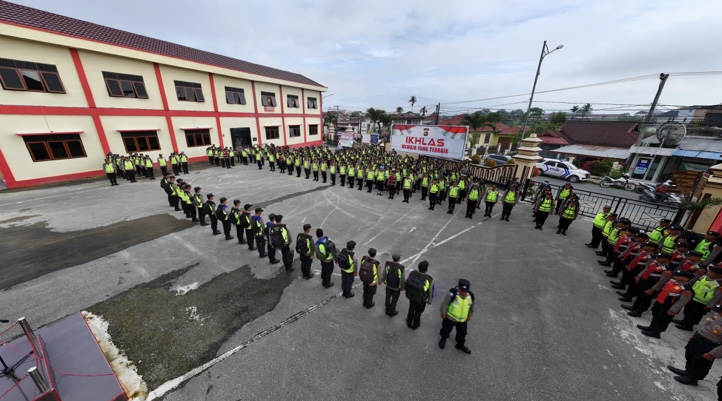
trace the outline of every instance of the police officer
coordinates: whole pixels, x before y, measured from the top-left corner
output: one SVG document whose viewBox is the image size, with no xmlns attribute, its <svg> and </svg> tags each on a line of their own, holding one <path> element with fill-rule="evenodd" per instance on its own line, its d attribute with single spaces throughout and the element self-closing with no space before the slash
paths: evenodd
<svg viewBox="0 0 722 401">
<path fill-rule="evenodd" d="M 355 295 L 352 291 L 352 289 L 354 278 L 357 274 L 357 265 L 354 254 L 356 244 L 355 241 L 348 241 L 346 247 L 338 254 L 339 263 L 341 270 L 341 276 L 342 296 L 349 299 Z M 343 260 L 343 265 L 341 261 L 341 260 Z"/>
<path fill-rule="evenodd" d="M 392 261 L 387 261 L 384 267 L 382 276 L 383 282 L 386 286 L 385 312 L 388 316 L 392 317 L 398 314 L 396 307 L 400 294 L 404 287 L 405 277 L 404 266 L 399 262 L 401 257 L 397 252 L 392 255 Z"/>
<path fill-rule="evenodd" d="M 210 219 L 210 223 L 213 235 L 217 235 L 221 234 L 217 227 L 218 220 L 216 214 L 216 206 L 214 200 L 213 202 L 214 196 L 212 193 L 208 193 L 206 197 L 207 199 L 204 205 L 206 213 Z"/>
<path fill-rule="evenodd" d="M 551 212 L 554 208 L 554 200 L 552 196 L 551 192 L 547 192 L 544 197 L 540 197 L 534 207 L 535 215 L 536 216 L 535 220 L 536 224 L 535 229 L 543 230 L 543 226 L 547 218 Z"/>
<path fill-rule="evenodd" d="M 120 185 L 117 183 L 116 176 L 116 170 L 114 164 L 110 159 L 106 159 L 102 166 L 103 169 L 112 186 Z"/>
<path fill-rule="evenodd" d="M 720 288 L 720 282 L 722 282 L 722 268 L 715 265 L 710 265 L 707 269 L 707 273 L 701 276 L 697 276 L 691 280 L 689 284 L 692 288 L 693 296 L 692 300 L 685 306 L 684 313 L 684 318 L 681 320 L 672 320 L 680 330 L 692 331 L 693 327 L 700 322 L 709 309 L 707 305 L 713 298 L 715 294 Z"/>
<path fill-rule="evenodd" d="M 427 274 L 428 272 L 429 265 L 428 261 L 424 260 L 418 264 L 418 269 L 411 272 L 406 282 L 407 285 L 410 281 L 420 279 L 423 283 L 423 298 L 418 302 L 409 298 L 409 307 L 406 322 L 408 327 L 415 330 L 420 326 L 420 318 L 425 309 L 426 305 L 431 305 L 432 301 L 434 286 L 433 278 Z M 405 285 L 407 292 L 407 298 L 409 297 L 408 286 Z"/>
<path fill-rule="evenodd" d="M 453 214 L 455 206 L 460 195 L 459 192 L 460 191 L 457 183 L 453 182 L 451 186 L 449 188 L 449 194 L 448 192 L 449 200 L 447 214 Z"/>
<path fill-rule="evenodd" d="M 473 314 L 474 294 L 469 291 L 470 283 L 467 279 L 460 279 L 457 286 L 450 290 L 449 296 L 445 297 L 441 305 L 441 310 L 442 326 L 440 332 L 441 338 L 438 345 L 440 349 L 445 349 L 446 340 L 449 336 L 452 329 L 456 328 L 456 348 L 470 355 L 471 350 L 465 346 L 465 340 L 467 332 L 467 324 Z"/>
<path fill-rule="evenodd" d="M 229 218 L 236 229 L 236 234 L 239 244 L 246 244 L 246 241 L 244 239 L 244 229 L 242 217 L 241 204 L 240 200 L 233 200 L 233 207 L 231 210 L 231 214 Z"/>
<path fill-rule="evenodd" d="M 589 243 L 585 244 L 588 248 L 596 249 L 602 241 L 603 237 L 602 235 L 602 231 L 607 222 L 607 217 L 609 216 L 611 209 L 611 205 L 604 205 L 602 211 L 598 212 L 593 221 L 592 235 L 592 239 Z"/>
<path fill-rule="evenodd" d="M 255 208 L 255 214 L 251 217 L 252 221 L 251 222 L 253 229 L 253 234 L 255 238 L 256 242 L 256 246 L 259 252 L 259 257 L 264 258 L 267 256 L 266 251 L 266 245 L 264 235 L 264 224 L 262 216 L 263 209 L 259 207 L 260 208 Z"/>
<path fill-rule="evenodd" d="M 412 179 L 407 175 L 408 176 L 404 177 L 402 186 L 403 188 L 403 192 L 404 198 L 403 202 L 408 203 L 411 195 Z"/>
<path fill-rule="evenodd" d="M 221 222 L 223 226 L 223 231 L 225 235 L 225 240 L 230 240 L 234 238 L 234 237 L 230 235 L 231 224 L 231 220 L 229 218 L 231 212 L 229 207 L 226 204 L 228 198 L 222 197 L 220 199 L 220 204 L 216 212 L 216 215 Z"/>
<path fill-rule="evenodd" d="M 255 238 L 254 223 L 252 220 L 251 212 L 252 204 L 245 204 L 243 207 L 243 211 L 241 215 L 242 224 L 244 227 L 249 250 L 252 251 L 256 250 L 255 243 L 256 242 Z"/>
<path fill-rule="evenodd" d="M 437 178 L 436 180 L 435 178 L 429 188 L 429 199 L 430 205 L 429 210 L 433 211 L 435 206 L 437 202 L 437 198 L 439 190 L 439 186 Z"/>
<path fill-rule="evenodd" d="M 335 262 L 338 263 L 336 257 L 337 256 L 336 251 L 335 244 L 326 236 L 320 227 L 316 231 L 317 240 L 315 244 L 316 256 L 319 260 L 321 264 L 321 274 L 322 284 L 325 288 L 329 288 L 335 284 L 331 281 L 331 277 Z"/>
<path fill-rule="evenodd" d="M 377 252 L 375 248 L 370 248 L 368 251 L 368 255 L 363 256 L 361 260 L 361 267 L 366 263 L 370 263 L 373 274 L 373 279 L 368 283 L 363 282 L 363 306 L 368 309 L 372 308 L 375 304 L 373 299 L 377 291 L 377 287 L 381 282 L 381 277 L 379 274 L 379 269 L 380 263 L 376 258 L 376 254 Z"/>
<path fill-rule="evenodd" d="M 492 184 L 491 188 L 487 190 L 484 198 L 485 202 L 485 212 L 484 217 L 491 217 L 491 215 L 493 208 L 497 202 L 499 194 L 496 184 Z"/>
<path fill-rule="evenodd" d="M 672 275 L 672 279 L 669 280 L 660 291 L 656 298 L 652 308 L 653 318 L 649 326 L 636 326 L 641 330 L 643 335 L 654 338 L 660 338 L 660 334 L 665 331 L 673 318 L 687 303 L 691 298 L 691 291 L 685 289 L 685 284 L 695 276 L 690 272 L 677 270 Z"/>
<path fill-rule="evenodd" d="M 301 265 L 301 271 L 303 279 L 310 279 L 314 277 L 314 275 L 311 269 L 313 258 L 315 251 L 315 244 L 310 233 L 312 227 L 309 223 L 303 225 L 303 232 L 298 234 L 296 240 L 296 249 L 299 254 Z"/>
<path fill-rule="evenodd" d="M 282 262 L 276 258 L 276 250 L 272 243 L 270 236 L 271 234 L 271 230 L 275 223 L 275 219 L 276 215 L 272 213 L 268 215 L 268 220 L 265 224 L 263 231 L 263 236 L 266 246 L 266 255 L 269 258 L 269 262 L 273 265 Z"/>
<path fill-rule="evenodd" d="M 518 203 L 519 197 L 518 185 L 514 182 L 505 193 L 503 197 L 502 214 L 500 220 L 504 220 L 509 222 L 509 217 L 513 208 Z"/>
<path fill-rule="evenodd" d="M 465 217 L 471 219 L 472 219 L 473 215 L 479 204 L 480 200 L 480 194 L 481 190 L 480 190 L 478 182 L 474 182 L 469 190 L 467 200 L 467 208 Z"/>
<path fill-rule="evenodd" d="M 283 216 L 279 214 L 275 216 L 275 224 L 276 230 L 280 229 L 283 240 L 283 246 L 280 250 L 282 258 L 283 263 L 287 272 L 291 272 L 295 270 L 293 266 L 294 253 L 290 246 L 292 242 L 291 236 L 286 225 L 282 222 Z"/>
<path fill-rule="evenodd" d="M 672 220 L 666 219 L 662 219 L 657 227 L 649 233 L 649 242 L 653 243 L 658 244 L 663 237 L 667 235 L 667 230 Z"/>
<path fill-rule="evenodd" d="M 685 358 L 686 360 L 685 369 L 680 369 L 671 365 L 667 366 L 669 370 L 678 375 L 673 378 L 680 383 L 691 385 L 697 385 L 698 380 L 703 380 L 706 376 L 711 368 L 715 359 L 722 357 L 722 311 L 716 313 L 705 321 L 690 338 L 685 348 Z"/>
</svg>

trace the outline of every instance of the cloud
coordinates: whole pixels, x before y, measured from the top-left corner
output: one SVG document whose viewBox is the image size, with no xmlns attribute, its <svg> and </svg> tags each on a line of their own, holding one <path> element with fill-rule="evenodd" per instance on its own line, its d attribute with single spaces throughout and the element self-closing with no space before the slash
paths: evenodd
<svg viewBox="0 0 722 401">
<path fill-rule="evenodd" d="M 688 2 L 657 0 L 586 2 L 563 0 L 552 2 L 520 0 L 455 1 L 407 0 L 384 1 L 378 0 L 316 0 L 273 2 L 258 0 L 206 0 L 202 2 L 186 0 L 125 0 L 122 7 L 108 7 L 106 2 L 87 0 L 14 0 L 22 4 L 302 74 L 329 87 L 329 93 L 335 94 L 323 105 L 354 109 L 377 108 L 392 110 L 399 106 L 409 109 L 408 99 L 413 94 L 419 99 L 415 109 L 460 101 L 526 93 L 530 91 L 544 39 L 553 48 L 562 43 L 565 47 L 544 59 L 537 90 L 567 87 L 622 78 L 673 71 L 705 71 L 722 69 L 722 55 L 716 42 L 722 31 L 717 17 L 722 13 L 722 2 L 711 0 Z M 651 101 L 659 80 L 650 80 L 537 95 L 538 105 L 546 110 L 565 110 L 572 106 L 557 102 L 646 104 Z M 667 104 L 708 104 L 721 102 L 722 76 L 670 77 L 661 100 Z M 504 108 L 524 108 L 528 96 L 447 106 L 454 109 L 489 107 L 512 102 Z"/>
</svg>

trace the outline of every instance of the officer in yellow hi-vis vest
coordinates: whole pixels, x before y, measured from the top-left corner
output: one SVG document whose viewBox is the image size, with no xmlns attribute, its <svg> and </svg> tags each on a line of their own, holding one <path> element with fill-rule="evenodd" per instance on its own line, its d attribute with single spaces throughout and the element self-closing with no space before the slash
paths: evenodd
<svg viewBox="0 0 722 401">
<path fill-rule="evenodd" d="M 437 179 L 434 179 L 431 184 L 429 188 L 429 197 L 430 205 L 429 210 L 433 211 L 435 206 L 437 202 L 437 198 L 439 190 L 439 186 L 438 181 Z"/>
<path fill-rule="evenodd" d="M 115 186 L 120 184 L 117 183 L 116 176 L 116 170 L 113 162 L 109 159 L 108 159 L 103 163 L 102 167 L 105 173 L 111 184 L 111 186 Z"/>
<path fill-rule="evenodd" d="M 480 187 L 478 182 L 474 182 L 469 190 L 467 197 L 467 203 L 466 218 L 472 219 L 474 213 L 480 201 L 480 195 L 482 191 Z"/>
<path fill-rule="evenodd" d="M 608 248 L 608 238 L 613 230 L 616 223 L 617 217 L 617 213 L 610 213 L 607 217 L 606 222 L 602 231 L 601 251 L 595 251 L 596 255 L 600 256 L 605 257 L 607 256 Z"/>
<path fill-rule="evenodd" d="M 693 294 L 693 299 L 684 307 L 684 318 L 680 320 L 671 320 L 676 323 L 676 327 L 685 331 L 693 331 L 693 327 L 699 323 L 707 312 L 709 308 L 707 306 L 714 297 L 720 291 L 722 282 L 722 268 L 713 264 L 707 267 L 707 273 L 701 276 L 697 276 L 689 282 L 689 286 L 691 286 Z"/>
<path fill-rule="evenodd" d="M 484 198 L 485 204 L 485 212 L 484 217 L 492 217 L 491 214 L 496 203 L 497 203 L 499 196 L 499 192 L 496 185 L 497 184 L 493 184 L 490 189 L 487 190 Z"/>
<path fill-rule="evenodd" d="M 439 342 L 439 348 L 444 349 L 447 338 L 449 338 L 452 329 L 456 328 L 456 334 L 455 338 L 456 344 L 456 348 L 470 355 L 471 350 L 465 346 L 465 340 L 467 333 L 467 324 L 473 314 L 474 294 L 469 291 L 470 283 L 467 279 L 460 279 L 457 287 L 451 289 L 449 295 L 445 297 L 441 305 L 441 310 L 442 326 L 440 332 L 441 338 Z"/>
<path fill-rule="evenodd" d="M 602 211 L 598 212 L 593 221 L 592 235 L 592 239 L 589 243 L 585 244 L 588 248 L 596 249 L 599 245 L 603 239 L 602 232 L 607 222 L 607 217 L 609 216 L 611 209 L 611 205 L 604 205 Z"/>
<path fill-rule="evenodd" d="M 514 183 L 513 182 L 502 198 L 502 214 L 500 220 L 504 220 L 508 222 L 511 212 L 513 208 L 518 202 L 520 194 L 519 195 L 518 184 Z"/>
</svg>

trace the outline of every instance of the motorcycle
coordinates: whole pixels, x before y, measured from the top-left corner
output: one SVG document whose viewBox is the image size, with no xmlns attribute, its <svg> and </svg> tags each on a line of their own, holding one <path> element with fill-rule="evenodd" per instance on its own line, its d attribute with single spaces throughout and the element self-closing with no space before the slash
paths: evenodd
<svg viewBox="0 0 722 401">
<path fill-rule="evenodd" d="M 617 188 L 622 188 L 626 190 L 630 190 L 631 191 L 636 189 L 636 184 L 628 182 L 630 177 L 628 174 L 624 174 L 619 178 L 614 178 L 607 176 L 600 182 L 599 186 L 606 188 L 610 187 Z"/>
<path fill-rule="evenodd" d="M 674 207 L 679 208 L 681 204 L 681 200 L 679 196 L 675 194 L 668 193 L 662 194 L 656 192 L 656 188 L 650 185 L 646 185 L 643 194 L 638 198 L 642 201 L 658 203 Z"/>
</svg>

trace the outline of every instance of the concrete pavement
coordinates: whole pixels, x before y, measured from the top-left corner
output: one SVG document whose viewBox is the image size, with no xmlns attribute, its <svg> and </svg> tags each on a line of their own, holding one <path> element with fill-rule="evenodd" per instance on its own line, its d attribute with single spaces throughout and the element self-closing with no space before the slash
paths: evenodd
<svg viewBox="0 0 722 401">
<path fill-rule="evenodd" d="M 0 291 L 4 317 L 26 316 L 33 325 L 45 324 L 80 308 L 101 312 L 110 322 L 111 334 L 155 387 L 228 351 L 224 359 L 159 397 L 165 400 L 332 399 L 436 399 L 449 396 L 490 400 L 579 400 L 642 399 L 713 400 L 716 380 L 722 372 L 718 365 L 699 388 L 679 386 L 664 366 L 671 363 L 681 366 L 687 334 L 671 327 L 661 340 L 647 339 L 633 325 L 648 322 L 651 318 L 634 319 L 624 315 L 592 251 L 582 245 L 589 239 L 590 221 L 574 221 L 566 237 L 554 234 L 555 218 L 548 219 L 544 232 L 533 229 L 529 204 L 518 205 L 508 223 L 498 220 L 499 205 L 493 219 L 463 219 L 465 205 L 458 205 L 454 216 L 446 214 L 446 202 L 431 212 L 416 193 L 409 204 L 353 189 L 334 187 L 247 166 L 228 170 L 217 168 L 191 171 L 192 184 L 220 196 L 268 206 L 266 212 L 283 213 L 294 237 L 303 223 L 321 226 L 340 247 L 348 240 L 355 239 L 359 256 L 373 245 L 383 262 L 395 251 L 400 251 L 407 267 L 415 267 L 421 259 L 430 261 L 430 273 L 437 281 L 434 304 L 426 309 L 420 329 L 413 331 L 405 327 L 406 298 L 399 300 L 400 315 L 391 319 L 383 314 L 383 287 L 376 296 L 376 307 L 368 311 L 361 306 L 360 288 L 353 299 L 338 298 L 340 279 L 332 289 L 322 289 L 319 276 L 307 281 L 282 271 L 235 242 L 212 236 L 208 226 L 162 232 L 177 223 L 161 222 L 163 229 L 148 237 L 137 227 L 107 228 L 127 222 L 168 215 L 186 225 L 180 213 L 171 211 L 156 181 L 110 187 L 103 181 L 28 191 L 10 191 L 0 194 L 0 242 L 7 243 L 25 229 L 25 241 L 15 243 L 21 255 L 43 254 L 37 261 L 78 260 L 86 253 L 95 258 L 75 265 L 54 262 L 52 271 L 25 277 Z M 470 280 L 477 298 L 476 313 L 469 325 L 467 344 L 474 352 L 468 356 L 454 349 L 452 340 L 443 351 L 437 348 L 440 299 L 461 276 Z M 82 232 L 84 241 L 49 255 L 33 242 L 33 234 Z M 109 230 L 132 231 L 143 240 L 119 250 L 112 247 L 117 237 L 103 234 Z M 18 267 L 4 265 L 3 277 L 15 273 Z M 164 351 L 162 347 L 183 348 L 183 355 Z M 145 336 L 154 340 L 151 347 L 143 345 Z M 248 292 L 259 285 L 260 293 Z"/>
</svg>

